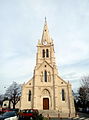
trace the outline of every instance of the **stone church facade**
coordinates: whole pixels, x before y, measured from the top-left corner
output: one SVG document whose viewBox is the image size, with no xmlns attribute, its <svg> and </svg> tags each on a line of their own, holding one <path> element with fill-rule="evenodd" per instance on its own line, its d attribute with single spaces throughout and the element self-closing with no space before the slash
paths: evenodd
<svg viewBox="0 0 89 120">
<path fill-rule="evenodd" d="M 71 84 L 70 83 L 65 81 L 58 75 L 58 71 L 55 60 L 54 51 L 54 45 L 53 41 L 50 36 L 49 34 L 48 27 L 46 19 L 45 22 L 42 37 L 40 41 L 38 41 L 36 59 L 36 64 L 33 75 L 32 79 L 27 82 L 28 83 L 23 84 L 22 88 L 21 105 L 20 109 L 37 109 L 41 112 L 39 113 L 43 113 L 47 112 L 47 115 L 49 112 L 50 116 L 52 112 L 56 114 L 58 113 L 59 114 L 62 116 L 67 117 L 69 116 L 74 117 L 75 115 L 75 111 L 74 102 L 72 94 Z"/>
</svg>

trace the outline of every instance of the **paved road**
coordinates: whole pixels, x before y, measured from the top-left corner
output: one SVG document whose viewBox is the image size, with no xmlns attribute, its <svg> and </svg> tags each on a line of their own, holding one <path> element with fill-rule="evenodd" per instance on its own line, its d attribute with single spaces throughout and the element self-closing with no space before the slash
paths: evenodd
<svg viewBox="0 0 89 120">
<path fill-rule="evenodd" d="M 79 115 L 79 116 L 72 119 L 73 118 L 65 119 L 56 119 L 58 118 L 54 119 L 53 118 L 49 120 L 89 120 L 89 114 L 82 113 L 78 113 Z"/>
<path fill-rule="evenodd" d="M 88 114 L 84 113 L 79 113 L 79 119 L 82 120 L 89 120 L 89 112 Z"/>
</svg>

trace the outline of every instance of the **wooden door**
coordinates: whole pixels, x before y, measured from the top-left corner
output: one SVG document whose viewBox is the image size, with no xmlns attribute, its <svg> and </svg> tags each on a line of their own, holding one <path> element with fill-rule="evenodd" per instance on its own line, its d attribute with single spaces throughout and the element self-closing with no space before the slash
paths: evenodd
<svg viewBox="0 0 89 120">
<path fill-rule="evenodd" d="M 44 110 L 48 110 L 49 108 L 49 98 L 43 98 L 43 108 Z"/>
</svg>

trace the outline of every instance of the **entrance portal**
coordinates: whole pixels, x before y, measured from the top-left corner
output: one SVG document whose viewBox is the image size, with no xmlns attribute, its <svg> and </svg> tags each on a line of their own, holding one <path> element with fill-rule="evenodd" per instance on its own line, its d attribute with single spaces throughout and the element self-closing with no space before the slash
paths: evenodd
<svg viewBox="0 0 89 120">
<path fill-rule="evenodd" d="M 48 110 L 49 108 L 49 98 L 43 98 L 43 110 Z"/>
</svg>

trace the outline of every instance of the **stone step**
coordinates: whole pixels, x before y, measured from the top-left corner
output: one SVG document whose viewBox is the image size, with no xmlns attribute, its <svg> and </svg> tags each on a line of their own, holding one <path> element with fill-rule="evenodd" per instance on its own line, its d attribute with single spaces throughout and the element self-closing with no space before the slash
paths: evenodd
<svg viewBox="0 0 89 120">
<path fill-rule="evenodd" d="M 39 113 L 46 117 L 59 117 L 60 116 L 57 110 L 40 110 Z"/>
<path fill-rule="evenodd" d="M 56 110 L 39 110 L 39 113 L 43 115 L 44 117 L 48 117 L 49 119 L 49 117 L 58 118 L 69 118 L 69 114 L 67 113 L 63 113 Z M 71 115 L 74 116 L 76 115 Z M 71 117 L 71 116 L 70 115 L 70 117 Z"/>
</svg>

